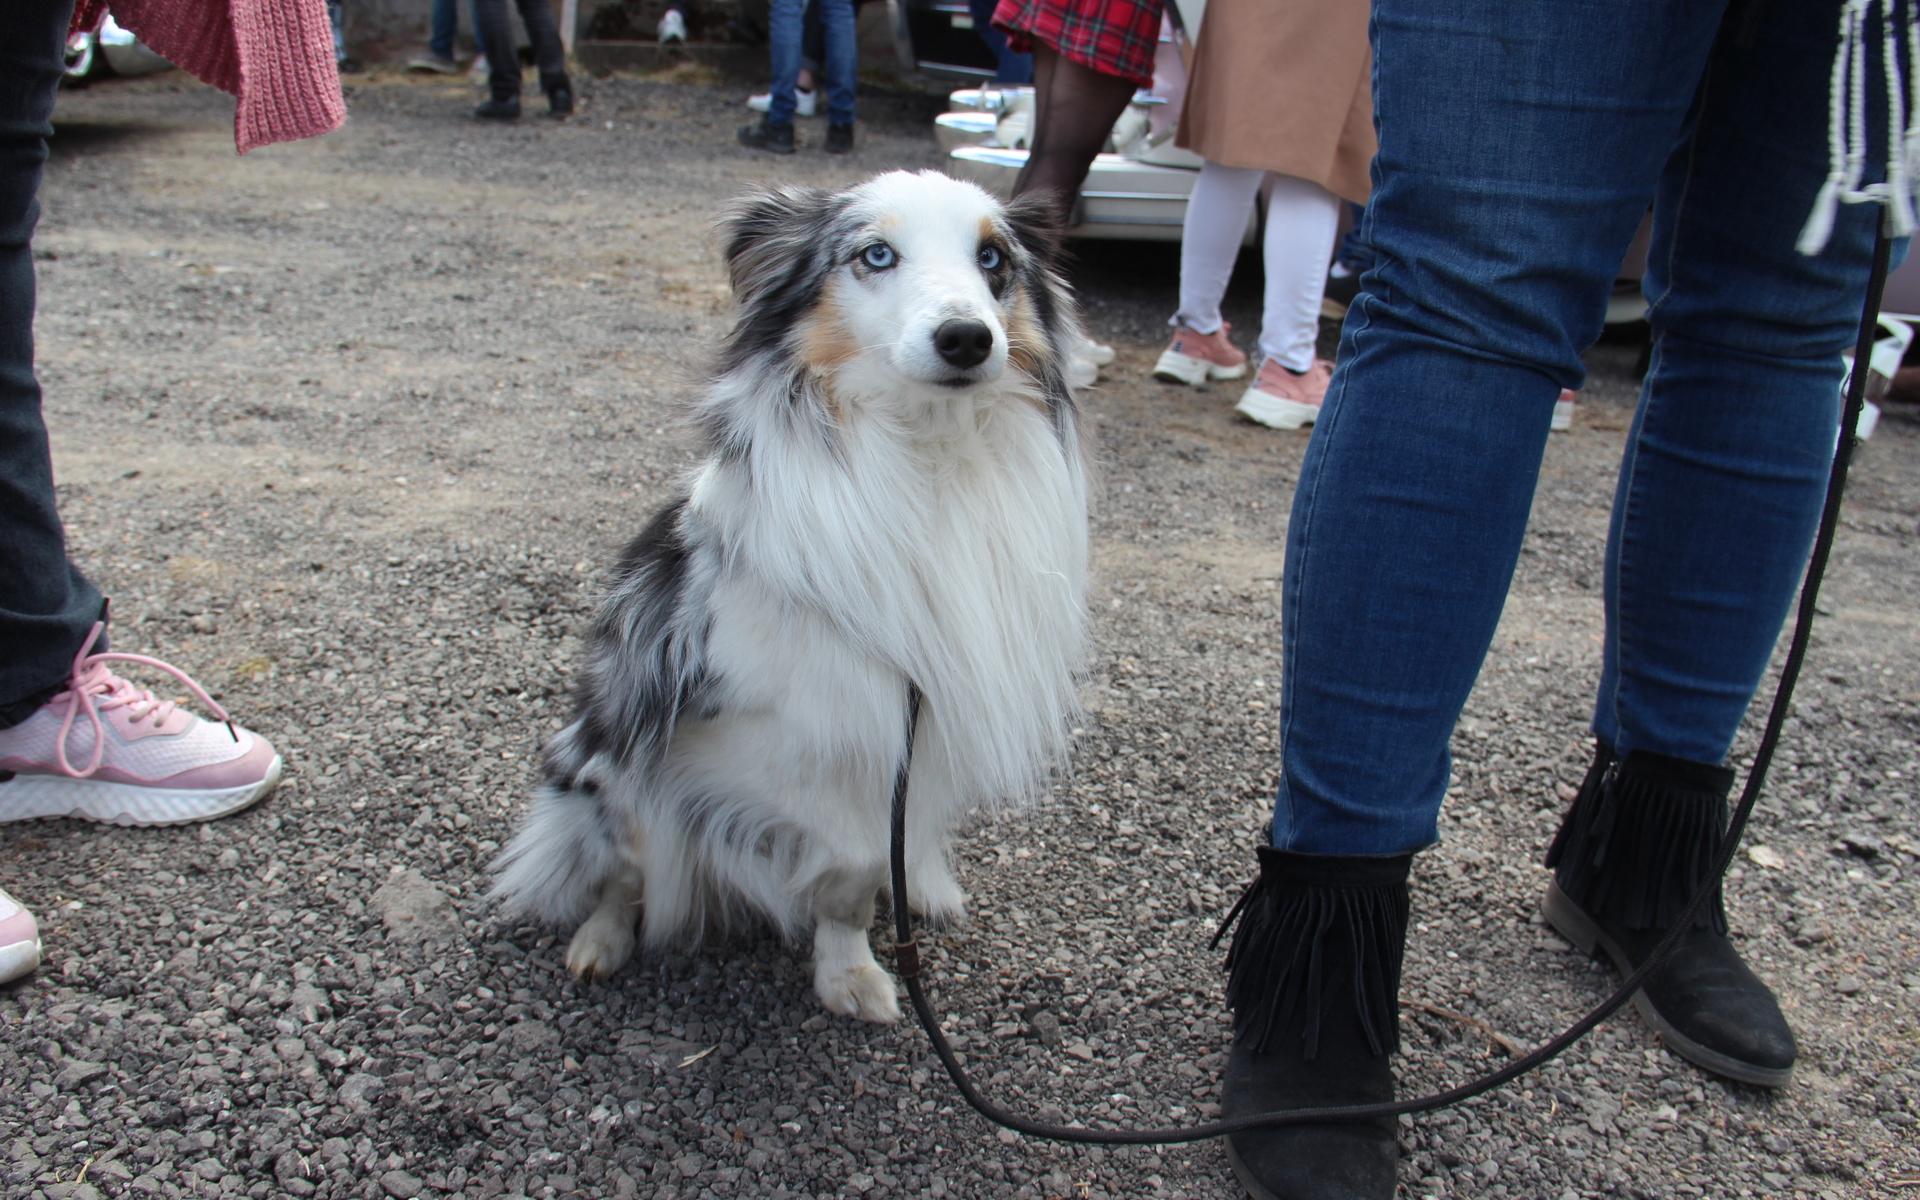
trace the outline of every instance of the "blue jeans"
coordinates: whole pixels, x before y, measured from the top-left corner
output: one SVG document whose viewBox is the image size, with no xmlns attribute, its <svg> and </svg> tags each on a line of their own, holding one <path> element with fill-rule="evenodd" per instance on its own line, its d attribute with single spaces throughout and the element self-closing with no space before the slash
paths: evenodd
<svg viewBox="0 0 1920 1200">
<path fill-rule="evenodd" d="M 819 86 L 824 87 L 830 123 L 850 126 L 855 118 L 856 52 L 853 0 L 812 0 L 817 6 L 825 41 Z M 808 0 L 772 0 L 769 12 L 769 36 L 772 80 L 767 120 L 773 124 L 792 124 L 796 106 L 795 90 L 802 59 L 804 18 Z"/>
<path fill-rule="evenodd" d="M 42 395 L 34 370 L 33 322 L 37 291 L 31 241 L 39 213 L 37 200 L 73 0 L 26 0 L 8 9 L 8 36 L 0 41 L 0 728 L 24 719 L 69 677 L 71 663 L 91 625 L 103 616 L 103 597 L 69 560 L 56 502 L 48 436 L 42 413 Z"/>
<path fill-rule="evenodd" d="M 447 59 L 453 59 L 458 28 L 458 0 L 432 0 L 430 11 L 430 28 L 428 42 L 428 50 L 436 56 Z"/>
<path fill-rule="evenodd" d="M 1006 36 L 992 25 L 992 16 L 999 0 L 969 0 L 969 8 L 975 31 L 986 44 L 996 63 L 995 82 L 1013 84 L 1031 84 L 1034 77 L 1033 55 L 1013 52 L 1009 47 Z"/>
<path fill-rule="evenodd" d="M 1622 0 L 1602 5 L 1471 0 L 1376 0 L 1372 29 L 1378 149 L 1364 237 L 1378 258 L 1343 331 L 1338 368 L 1304 461 L 1289 528 L 1283 595 L 1282 773 L 1271 834 L 1276 847 L 1314 854 L 1401 854 L 1432 843 L 1450 765 L 1448 741 L 1490 644 L 1519 553 L 1558 390 L 1582 384 L 1581 353 L 1598 335 L 1613 274 L 1649 204 L 1656 222 L 1646 287 L 1656 348 L 1625 449 L 1605 558 L 1605 637 L 1592 730 L 1618 751 L 1648 750 L 1713 764 L 1724 760 L 1788 612 L 1818 519 L 1835 442 L 1842 362 L 1856 332 L 1878 210 L 1847 207 L 1820 257 L 1799 256 L 1793 244 L 1827 170 L 1828 75 L 1836 42 L 1838 0 L 1742 5 L 1723 30 L 1725 3 Z M 1884 161 L 1884 131 L 1876 128 L 1869 161 Z"/>
</svg>

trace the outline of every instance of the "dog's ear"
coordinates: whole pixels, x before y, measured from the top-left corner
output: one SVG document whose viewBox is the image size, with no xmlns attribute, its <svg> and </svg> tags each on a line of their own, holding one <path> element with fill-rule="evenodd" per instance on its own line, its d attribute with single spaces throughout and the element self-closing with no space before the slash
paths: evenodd
<svg viewBox="0 0 1920 1200">
<path fill-rule="evenodd" d="M 831 211 L 831 193 L 823 189 L 788 186 L 752 192 L 732 203 L 721 215 L 719 226 L 724 242 L 732 287 L 737 298 L 745 305 L 779 282 L 791 265 L 804 259 L 808 250 L 815 245 L 824 220 Z"/>
<path fill-rule="evenodd" d="M 1054 192 L 1042 190 L 1026 193 L 1007 202 L 1004 209 L 1007 224 L 1021 247 L 1044 265 L 1050 267 L 1056 265 L 1061 254 L 1064 232 L 1059 219 L 1060 206 Z"/>
</svg>

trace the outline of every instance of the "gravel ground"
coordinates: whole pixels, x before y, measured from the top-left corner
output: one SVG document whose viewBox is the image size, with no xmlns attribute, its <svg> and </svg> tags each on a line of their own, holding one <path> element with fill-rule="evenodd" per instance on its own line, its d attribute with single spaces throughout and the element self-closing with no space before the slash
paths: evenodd
<svg viewBox="0 0 1920 1200">
<path fill-rule="evenodd" d="M 118 644 L 182 663 L 287 754 L 287 780 L 255 811 L 206 827 L 136 832 L 48 822 L 0 828 L 0 877 L 40 914 L 49 952 L 40 974 L 0 994 L 0 1189 L 7 1196 L 1236 1197 L 1217 1147 L 1087 1151 L 1001 1135 L 961 1107 L 915 1031 L 830 1020 L 817 1009 L 802 956 L 766 937 L 635 964 L 609 984 L 574 984 L 553 931 L 500 921 L 481 901 L 482 874 L 528 790 L 534 746 L 562 721 L 568 674 L 602 566 L 691 461 L 678 408 L 725 326 L 725 295 L 708 224 L 721 201 L 756 179 L 832 182 L 935 161 L 924 98 L 873 97 L 854 158 L 756 159 L 730 145 L 745 89 L 680 78 L 583 81 L 581 119 L 478 128 L 465 85 L 376 76 L 353 86 L 351 128 L 319 142 L 232 156 L 227 100 L 172 77 L 107 85 L 64 97 L 41 234 L 40 352 L 65 511 L 78 555 L 114 596 Z M 1304 440 L 1235 423 L 1228 392 L 1175 392 L 1146 379 L 1175 289 L 1171 249 L 1092 247 L 1078 269 L 1092 324 L 1121 358 L 1087 408 L 1106 468 L 1096 536 L 1099 651 L 1073 777 L 1036 811 L 977 830 L 960 854 L 973 922 L 933 941 L 936 1000 L 990 1092 L 1043 1115 L 1157 1124 L 1211 1115 L 1226 1028 L 1210 931 L 1247 875 L 1270 784 L 1280 546 Z M 1920 705 L 1920 417 L 1894 411 L 1860 456 L 1805 683 L 1730 897 L 1748 954 L 1775 983 L 1803 1042 L 1797 1081 L 1777 1096 L 1716 1082 L 1674 1058 L 1631 1016 L 1609 1024 L 1552 1067 L 1461 1109 L 1402 1124 L 1407 1197 L 1900 1196 L 1920 1181 L 1920 946 L 1915 942 Z M 1527 549 L 1496 645 L 1462 728 L 1443 845 L 1419 861 L 1403 1023 L 1407 1088 L 1456 1082 L 1555 1032 L 1604 992 L 1611 977 L 1560 943 L 1536 916 L 1541 853 L 1585 764 L 1584 715 L 1595 672 L 1603 523 L 1632 393 L 1630 349 L 1601 347 L 1575 429 L 1552 440 Z M 1229 313 L 1251 331 L 1258 294 L 1243 281 Z"/>
</svg>

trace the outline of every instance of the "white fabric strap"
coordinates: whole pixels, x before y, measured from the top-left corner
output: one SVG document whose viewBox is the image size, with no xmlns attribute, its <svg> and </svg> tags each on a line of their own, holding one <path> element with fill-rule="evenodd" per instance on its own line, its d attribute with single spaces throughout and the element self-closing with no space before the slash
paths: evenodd
<svg viewBox="0 0 1920 1200">
<path fill-rule="evenodd" d="M 1887 207 L 1889 228 L 1895 236 L 1908 236 L 1915 229 L 1914 187 L 1920 176 L 1920 104 L 1909 103 L 1908 87 L 1920 74 L 1920 4 L 1907 4 L 1903 21 L 1898 0 L 1843 0 L 1839 20 L 1839 39 L 1830 80 L 1830 170 L 1796 245 L 1802 254 L 1816 255 L 1828 244 L 1840 204 L 1875 203 Z M 1862 185 L 1867 155 L 1867 73 L 1870 69 L 1869 25 L 1878 33 L 1887 95 L 1887 158 L 1884 182 Z M 1895 24 L 1906 26 L 1907 56 L 1903 64 Z M 1869 20 L 1877 8 L 1879 20 Z"/>
</svg>

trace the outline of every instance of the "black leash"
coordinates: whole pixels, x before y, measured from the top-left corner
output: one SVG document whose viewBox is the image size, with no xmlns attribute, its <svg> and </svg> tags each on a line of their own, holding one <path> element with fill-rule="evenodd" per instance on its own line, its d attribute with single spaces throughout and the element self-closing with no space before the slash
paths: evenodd
<svg viewBox="0 0 1920 1200">
<path fill-rule="evenodd" d="M 1355 1120 L 1418 1113 L 1452 1106 L 1518 1078 L 1558 1056 L 1620 1008 L 1661 967 L 1713 893 L 1738 850 L 1744 829 L 1759 797 L 1786 715 L 1786 710 L 1806 652 L 1819 586 L 1835 536 L 1841 499 L 1855 440 L 1853 433 L 1861 413 L 1891 248 L 1883 224 L 1877 236 L 1839 437 L 1820 525 L 1801 592 L 1796 623 L 1769 715 L 1749 775 L 1713 868 L 1714 883 L 1703 886 L 1692 898 L 1684 913 L 1647 959 L 1611 995 L 1558 1036 L 1521 1057 L 1466 1084 L 1424 1096 L 1387 1103 L 1296 1109 L 1254 1114 L 1190 1126 L 1141 1129 L 1104 1129 L 1042 1122 L 1006 1110 L 981 1095 L 960 1065 L 924 992 L 919 951 L 908 906 L 905 861 L 905 805 L 913 742 L 917 730 L 922 698 L 917 686 L 909 687 L 907 752 L 898 772 L 892 801 L 890 867 L 898 969 L 914 1010 L 944 1068 L 966 1101 L 990 1121 L 1027 1136 L 1083 1144 L 1146 1145 L 1189 1143 L 1251 1129 L 1338 1120 Z"/>
</svg>

